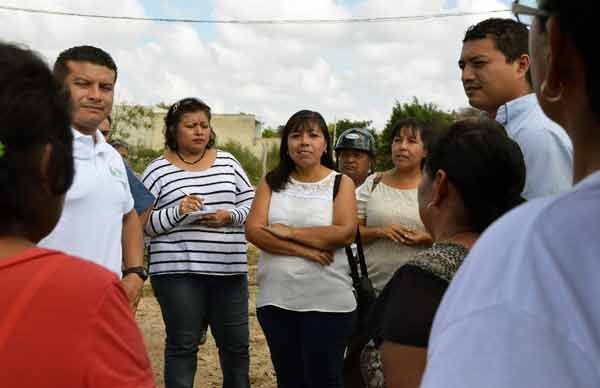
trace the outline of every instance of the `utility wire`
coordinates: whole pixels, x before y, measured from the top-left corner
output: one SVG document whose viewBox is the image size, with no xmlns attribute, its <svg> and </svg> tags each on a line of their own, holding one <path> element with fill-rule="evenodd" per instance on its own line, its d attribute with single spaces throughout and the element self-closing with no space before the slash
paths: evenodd
<svg viewBox="0 0 600 388">
<path fill-rule="evenodd" d="M 488 14 L 511 12 L 508 9 L 473 12 L 447 12 L 407 16 L 379 17 L 351 18 L 329 19 L 197 19 L 175 18 L 144 17 L 107 15 L 49 10 L 17 7 L 0 5 L 0 10 L 28 13 L 101 19 L 135 21 L 179 23 L 210 24 L 230 24 L 253 25 L 271 25 L 294 24 L 333 24 L 358 23 L 406 22 L 455 17 L 487 15 Z"/>
</svg>

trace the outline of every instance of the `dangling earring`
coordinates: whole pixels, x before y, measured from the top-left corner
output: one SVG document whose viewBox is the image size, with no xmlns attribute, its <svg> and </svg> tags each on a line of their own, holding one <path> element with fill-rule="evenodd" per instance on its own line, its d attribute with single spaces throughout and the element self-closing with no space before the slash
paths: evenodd
<svg viewBox="0 0 600 388">
<path fill-rule="evenodd" d="M 553 95 L 548 95 L 548 90 L 549 90 L 546 79 L 544 80 L 540 88 L 540 93 L 544 99 L 550 103 L 555 103 L 561 100 L 563 91 L 563 86 L 562 81 L 560 84 L 559 82 L 560 89 L 558 93 L 552 96 Z"/>
</svg>

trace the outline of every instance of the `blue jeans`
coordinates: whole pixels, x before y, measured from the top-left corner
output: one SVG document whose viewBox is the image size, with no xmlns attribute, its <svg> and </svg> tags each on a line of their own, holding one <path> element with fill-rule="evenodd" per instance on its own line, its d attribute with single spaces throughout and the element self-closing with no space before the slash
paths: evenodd
<svg viewBox="0 0 600 388">
<path fill-rule="evenodd" d="M 189 274 L 174 274 L 172 275 L 158 275 L 151 278 L 153 289 L 161 309 L 166 328 L 165 367 L 164 375 L 166 388 L 189 388 L 193 387 L 197 364 L 197 354 L 204 322 L 208 322 L 218 348 L 221 368 L 223 375 L 223 388 L 249 388 L 249 338 L 248 315 L 248 287 L 246 275 L 220 276 Z"/>
<path fill-rule="evenodd" d="M 257 317 L 267 340 L 277 378 L 278 388 L 343 388 L 343 369 L 344 351 L 355 324 L 355 313 L 298 312 L 287 310 L 272 306 L 266 306 L 257 309 Z"/>
</svg>

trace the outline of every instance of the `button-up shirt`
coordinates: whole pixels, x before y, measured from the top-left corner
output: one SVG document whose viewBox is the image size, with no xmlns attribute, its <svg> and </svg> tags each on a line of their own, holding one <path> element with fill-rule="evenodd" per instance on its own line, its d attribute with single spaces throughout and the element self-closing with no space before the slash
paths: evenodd
<svg viewBox="0 0 600 388">
<path fill-rule="evenodd" d="M 75 177 L 72 185 L 66 194 L 62 215 L 54 230 L 38 244 L 43 247 L 60 250 L 94 262 L 112 271 L 121 276 L 122 251 L 121 242 L 123 218 L 133 207 L 133 199 L 131 195 L 125 166 L 121 156 L 106 142 L 98 130 L 94 135 L 96 140 L 91 136 L 73 130 L 74 139 L 73 148 L 75 167 Z"/>
<path fill-rule="evenodd" d="M 555 194 L 569 190 L 572 186 L 573 154 L 572 144 L 564 129 L 549 119 L 543 112 L 537 101 L 535 94 L 529 94 L 511 101 L 499 107 L 496 116 L 496 120 L 505 127 L 509 135 L 521 148 L 524 158 L 526 169 L 526 181 L 522 196 L 527 199 Z"/>
</svg>

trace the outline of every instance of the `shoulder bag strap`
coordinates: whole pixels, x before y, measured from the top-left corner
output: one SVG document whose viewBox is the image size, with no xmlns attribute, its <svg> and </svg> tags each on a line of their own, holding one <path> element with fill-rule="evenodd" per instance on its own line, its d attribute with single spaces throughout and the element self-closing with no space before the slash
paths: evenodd
<svg viewBox="0 0 600 388">
<path fill-rule="evenodd" d="M 339 188 L 341 180 L 342 174 L 336 174 L 335 179 L 334 177 L 333 195 L 333 199 L 334 201 L 339 191 Z"/>
<path fill-rule="evenodd" d="M 368 279 L 368 272 L 365 259 L 364 252 L 362 244 L 362 239 L 360 233 L 360 227 L 357 227 L 356 238 L 357 252 L 358 260 L 360 265 L 361 273 L 362 277 Z"/>
<path fill-rule="evenodd" d="M 351 276 L 354 288 L 356 289 L 358 285 L 360 282 L 360 277 L 358 271 L 357 263 L 351 248 L 350 246 L 345 246 L 345 250 L 348 261 L 348 262 L 350 269 Z"/>
<path fill-rule="evenodd" d="M 374 177 L 372 186 L 371 191 L 372 192 L 374 191 L 377 186 L 381 181 L 383 177 L 383 173 L 382 172 L 378 172 L 375 177 Z"/>
<path fill-rule="evenodd" d="M 356 259 L 353 254 L 352 250 L 350 246 L 345 246 L 345 250 L 349 265 L 351 273 L 352 280 L 355 287 L 359 284 L 360 280 L 358 269 L 356 262 Z M 334 201 L 339 190 L 342 174 L 337 174 L 334 179 L 333 194 L 333 199 Z"/>
</svg>

